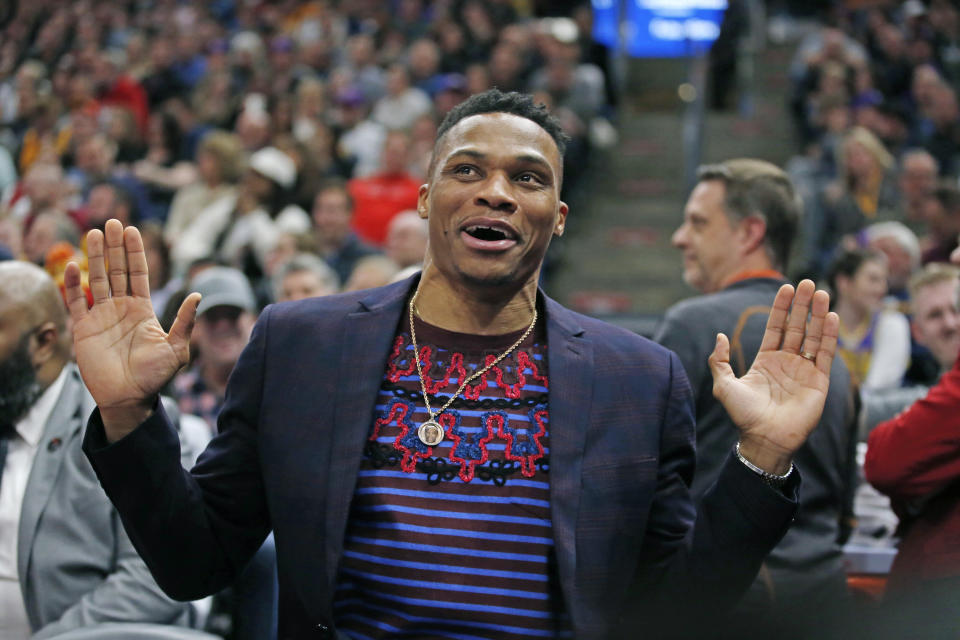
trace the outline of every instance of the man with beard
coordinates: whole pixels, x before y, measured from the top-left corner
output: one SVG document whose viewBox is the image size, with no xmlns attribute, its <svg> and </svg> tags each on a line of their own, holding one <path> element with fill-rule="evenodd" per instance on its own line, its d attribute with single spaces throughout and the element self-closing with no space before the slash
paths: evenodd
<svg viewBox="0 0 960 640">
<path fill-rule="evenodd" d="M 0 262 L 0 637 L 10 640 L 50 637 L 71 629 L 109 622 L 185 624 L 190 618 L 189 605 L 172 601 L 162 594 L 128 540 L 112 506 L 98 486 L 92 469 L 80 450 L 83 425 L 95 406 L 70 358 L 72 337 L 67 325 L 66 309 L 57 287 L 42 269 L 26 262 Z M 131 632 L 147 634 L 154 625 L 137 625 Z M 207 636 L 183 628 L 181 638 Z"/>
</svg>

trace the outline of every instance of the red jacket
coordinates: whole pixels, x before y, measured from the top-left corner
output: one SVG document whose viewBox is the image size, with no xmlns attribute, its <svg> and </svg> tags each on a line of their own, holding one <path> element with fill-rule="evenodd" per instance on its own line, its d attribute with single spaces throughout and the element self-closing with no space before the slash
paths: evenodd
<svg viewBox="0 0 960 640">
<path fill-rule="evenodd" d="M 929 392 L 927 396 L 893 419 L 880 425 L 870 434 L 864 469 L 868 481 L 880 491 L 890 496 L 893 507 L 900 518 L 904 533 L 889 581 L 889 593 L 900 592 L 929 580 L 960 576 L 960 358 Z"/>
</svg>

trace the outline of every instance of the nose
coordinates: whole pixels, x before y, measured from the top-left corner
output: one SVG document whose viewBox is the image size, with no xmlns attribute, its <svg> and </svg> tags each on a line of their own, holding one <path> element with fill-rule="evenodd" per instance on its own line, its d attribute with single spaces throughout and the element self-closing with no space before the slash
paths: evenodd
<svg viewBox="0 0 960 640">
<path fill-rule="evenodd" d="M 948 312 L 945 316 L 945 322 L 946 326 L 949 331 L 954 332 L 960 329 L 960 310 L 953 309 Z"/>
<path fill-rule="evenodd" d="M 507 213 L 513 213 L 517 208 L 516 199 L 513 194 L 512 184 L 508 176 L 501 172 L 497 171 L 491 173 L 483 183 L 476 196 L 476 204 Z"/>
<path fill-rule="evenodd" d="M 671 243 L 673 247 L 679 248 L 683 248 L 686 243 L 686 225 L 684 224 L 677 228 L 674 232 L 671 237 Z"/>
</svg>

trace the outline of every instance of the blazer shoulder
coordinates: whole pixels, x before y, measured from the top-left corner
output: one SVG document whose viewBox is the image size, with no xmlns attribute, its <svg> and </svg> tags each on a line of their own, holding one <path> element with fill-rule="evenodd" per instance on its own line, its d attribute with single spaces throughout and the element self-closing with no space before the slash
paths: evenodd
<svg viewBox="0 0 960 640">
<path fill-rule="evenodd" d="M 671 351 L 646 337 L 624 328 L 559 306 L 554 312 L 561 316 L 563 325 L 576 327 L 581 337 L 592 344 L 598 355 L 620 359 L 634 359 L 641 358 L 645 361 L 658 361 L 667 363 L 673 355 Z"/>
<path fill-rule="evenodd" d="M 397 302 L 405 297 L 413 284 L 413 278 L 379 288 L 342 293 L 296 301 L 276 303 L 268 306 L 260 316 L 265 322 L 268 317 L 270 324 L 293 325 L 308 324 L 313 327 L 331 322 L 336 323 L 342 321 L 350 314 L 366 309 L 371 309 Z"/>
</svg>

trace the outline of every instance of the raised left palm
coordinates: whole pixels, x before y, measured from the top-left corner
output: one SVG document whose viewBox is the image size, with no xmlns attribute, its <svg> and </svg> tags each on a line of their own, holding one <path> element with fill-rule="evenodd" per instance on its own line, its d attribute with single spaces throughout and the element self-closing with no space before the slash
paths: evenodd
<svg viewBox="0 0 960 640">
<path fill-rule="evenodd" d="M 803 280 L 795 290 L 791 285 L 785 285 L 777 292 L 758 354 L 748 372 L 738 380 L 729 363 L 729 344 L 725 335 L 718 334 L 716 346 L 709 359 L 714 381 L 713 391 L 739 429 L 741 445 L 754 451 L 762 450 L 772 458 L 778 456 L 788 460 L 803 443 L 817 424 L 823 409 L 829 384 L 829 375 L 837 343 L 839 320 L 835 313 L 829 312 L 829 295 L 823 291 L 816 291 L 812 280 Z"/>
</svg>

